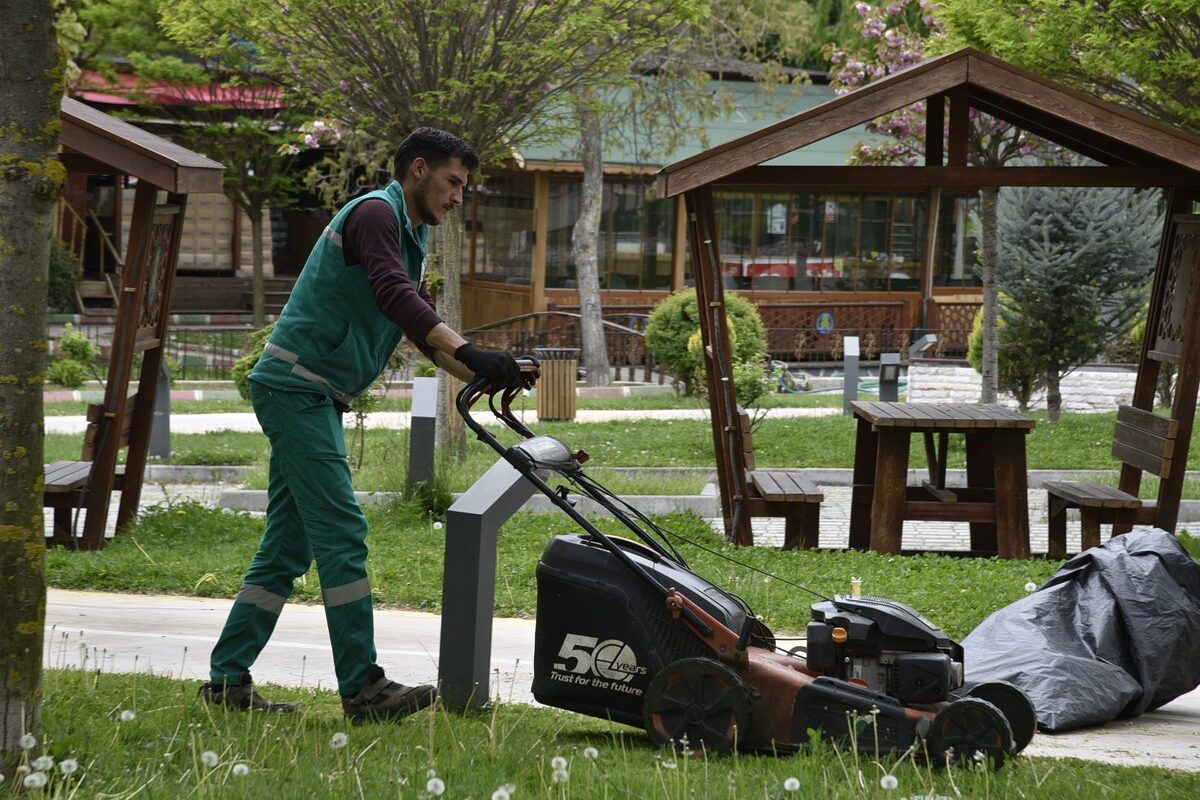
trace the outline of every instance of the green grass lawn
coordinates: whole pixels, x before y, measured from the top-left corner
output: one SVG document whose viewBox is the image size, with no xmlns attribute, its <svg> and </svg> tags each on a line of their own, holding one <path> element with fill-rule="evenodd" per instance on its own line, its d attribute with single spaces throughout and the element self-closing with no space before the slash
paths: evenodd
<svg viewBox="0 0 1200 800">
<path fill-rule="evenodd" d="M 694 513 L 659 517 L 660 524 L 696 544 L 678 543 L 683 555 L 698 573 L 745 598 L 773 627 L 781 631 L 803 631 L 814 597 L 792 584 L 799 584 L 824 595 L 849 591 L 851 576 L 864 578 L 864 592 L 896 598 L 922 610 L 953 637 L 963 637 L 993 611 L 1023 596 L 1027 582 L 1042 584 L 1060 564 L 1046 559 L 1012 560 L 957 558 L 930 554 L 902 557 L 854 551 L 781 551 L 770 548 L 733 548 Z M 259 542 L 264 524 L 261 518 L 186 503 L 147 510 L 133 528 L 99 551 L 77 552 L 54 547 L 46 556 L 50 584 L 62 588 L 223 597 L 234 596 Z M 382 605 L 434 611 L 440 609 L 443 566 L 444 529 L 414 504 L 395 504 L 366 508 L 371 527 L 369 571 L 376 601 Z M 536 610 L 535 566 L 550 537 L 578 529 L 566 516 L 519 513 L 502 528 L 499 540 L 495 612 L 501 616 L 530 617 Z M 319 582 L 315 570 L 298 583 L 294 597 L 300 602 L 320 602 Z M 629 535 L 614 519 L 597 523 L 609 533 Z M 1181 537 L 1199 555 L 1195 538 Z M 731 558 L 755 568 L 757 572 L 730 562 Z"/>
<path fill-rule="evenodd" d="M 1128 768 L 1071 760 L 1015 758 L 998 771 L 979 769 L 938 770 L 895 756 L 872 758 L 824 745 L 791 756 L 751 755 L 682 758 L 652 747 L 642 731 L 576 714 L 526 706 L 498 705 L 488 711 L 460 714 L 436 707 L 399 722 L 348 726 L 332 692 L 271 688 L 271 695 L 299 703 L 302 711 L 289 717 L 211 710 L 198 700 L 195 684 L 161 677 L 72 670 L 47 670 L 43 714 L 44 753 L 56 760 L 48 786 L 27 796 L 66 798 L 271 798 L 275 800 L 373 798 L 457 798 L 540 798 L 592 800 L 742 798 L 976 798 L 983 800 L 1150 798 L 1189 800 L 1200 792 L 1200 776 L 1157 768 Z M 0 784 L 0 796 L 16 796 L 16 779 Z M 895 777 L 896 788 L 888 792 L 879 783 L 886 774 Z M 64 776 L 61 763 L 70 760 L 78 768 Z M 790 778 L 800 785 L 794 793 L 783 788 Z"/>
</svg>

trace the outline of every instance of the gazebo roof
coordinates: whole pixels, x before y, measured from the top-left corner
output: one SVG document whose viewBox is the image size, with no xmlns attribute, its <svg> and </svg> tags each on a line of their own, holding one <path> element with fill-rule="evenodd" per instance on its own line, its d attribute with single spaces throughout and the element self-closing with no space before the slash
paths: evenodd
<svg viewBox="0 0 1200 800">
<path fill-rule="evenodd" d="M 61 106 L 63 160 L 69 167 L 100 174 L 118 173 L 133 176 L 174 193 L 221 193 L 223 164 L 70 98 L 63 98 Z"/>
<path fill-rule="evenodd" d="M 923 62 L 743 136 L 666 166 L 658 172 L 659 196 L 673 196 L 709 183 L 894 186 L 1073 185 L 1200 186 L 1200 137 L 1134 111 L 1101 100 L 970 48 Z M 936 141 L 933 164 L 922 167 L 844 167 L 822 168 L 759 166 L 784 154 L 930 97 L 951 99 L 949 166 L 941 166 L 941 140 Z M 1105 167 L 968 167 L 965 161 L 966 108 L 977 109 L 1101 163 Z M 941 129 L 942 104 L 932 104 L 930 128 Z"/>
</svg>

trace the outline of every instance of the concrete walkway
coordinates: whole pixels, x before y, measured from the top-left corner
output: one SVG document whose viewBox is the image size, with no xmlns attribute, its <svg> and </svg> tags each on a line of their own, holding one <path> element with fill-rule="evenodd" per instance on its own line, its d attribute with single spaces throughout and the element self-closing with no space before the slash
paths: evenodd
<svg viewBox="0 0 1200 800">
<path fill-rule="evenodd" d="M 259 433 L 261 429 L 253 413 L 183 414 L 171 415 L 171 433 L 182 434 L 208 433 L 219 431 L 252 432 Z M 619 420 L 672 419 L 710 420 L 710 411 L 706 408 L 690 409 L 647 409 L 634 410 L 612 409 L 579 409 L 576 414 L 576 422 L 589 423 Z M 83 415 L 45 417 L 46 433 L 61 434 L 83 434 L 88 423 Z M 366 427 L 374 429 L 407 429 L 410 424 L 410 414 L 406 412 L 373 412 L 366 418 Z M 842 409 L 833 407 L 779 408 L 769 410 L 772 418 L 832 416 L 839 415 Z M 515 413 L 517 417 L 528 424 L 534 424 L 539 421 L 535 410 Z M 488 413 L 482 413 L 477 416 L 483 424 L 496 425 L 502 424 Z M 348 414 L 345 420 L 347 425 L 353 425 L 353 416 Z"/>
<path fill-rule="evenodd" d="M 60 669 L 84 666 L 111 672 L 141 671 L 198 681 L 206 679 L 208 655 L 229 610 L 231 601 L 173 596 L 145 596 L 50 590 L 48 600 L 46 666 Z M 1150 765 L 1200 773 L 1200 690 L 1196 690 L 1153 712 L 1096 728 L 1056 735 L 1038 734 L 1024 753 L 1031 756 L 1070 757 L 1123 765 Z M 254 668 L 256 682 L 333 689 L 336 685 L 322 608 L 289 603 L 284 610 L 273 638 Z M 440 636 L 440 616 L 379 608 L 374 617 L 380 662 L 394 679 L 409 684 L 436 679 Z M 531 686 L 535 623 L 531 620 L 495 619 L 493 632 L 491 697 L 514 703 L 532 703 Z"/>
</svg>

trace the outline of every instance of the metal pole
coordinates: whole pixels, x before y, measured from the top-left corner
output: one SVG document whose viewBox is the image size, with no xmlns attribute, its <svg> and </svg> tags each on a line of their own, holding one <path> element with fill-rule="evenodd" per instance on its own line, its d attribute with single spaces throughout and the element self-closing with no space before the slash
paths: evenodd
<svg viewBox="0 0 1200 800">
<path fill-rule="evenodd" d="M 170 373 L 167 361 L 164 357 L 161 362 L 157 383 L 149 447 L 149 456 L 157 458 L 169 458 L 171 454 L 170 431 Z"/>
<path fill-rule="evenodd" d="M 880 355 L 879 374 L 879 400 L 885 402 L 897 402 L 899 398 L 898 393 L 898 384 L 901 360 L 899 353 L 884 353 Z"/>
<path fill-rule="evenodd" d="M 499 460 L 454 503 L 447 513 L 439 667 L 440 694 L 446 706 L 455 709 L 484 706 L 488 701 L 498 530 L 534 494 L 534 486 L 506 461 Z"/>
<path fill-rule="evenodd" d="M 416 377 L 413 381 L 407 482 L 406 487 L 409 494 L 419 484 L 432 485 L 435 478 L 435 442 L 438 381 L 437 377 Z"/>
<path fill-rule="evenodd" d="M 858 397 L 859 367 L 859 338 L 855 336 L 848 336 L 843 339 L 844 366 L 843 414 L 851 414 L 850 404 Z"/>
</svg>

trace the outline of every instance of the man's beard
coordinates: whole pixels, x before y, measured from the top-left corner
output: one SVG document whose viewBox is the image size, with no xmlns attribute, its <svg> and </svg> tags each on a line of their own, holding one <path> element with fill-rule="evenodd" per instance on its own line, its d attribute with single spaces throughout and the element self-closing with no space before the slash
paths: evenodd
<svg viewBox="0 0 1200 800">
<path fill-rule="evenodd" d="M 442 220 L 441 216 L 436 214 L 428 202 L 428 191 L 427 186 L 423 184 L 417 188 L 414 198 L 415 209 L 418 215 L 426 225 L 436 226 L 441 224 Z"/>
</svg>

